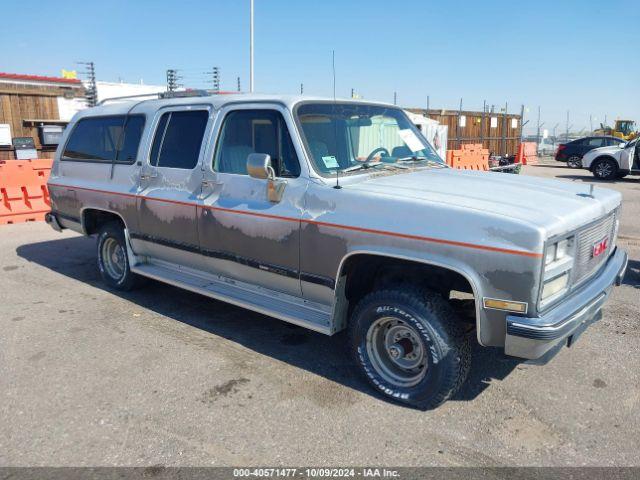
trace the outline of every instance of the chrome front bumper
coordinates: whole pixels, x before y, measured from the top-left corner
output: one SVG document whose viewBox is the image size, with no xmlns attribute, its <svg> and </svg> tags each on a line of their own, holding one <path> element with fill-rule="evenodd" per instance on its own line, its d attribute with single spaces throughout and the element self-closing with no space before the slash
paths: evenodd
<svg viewBox="0 0 640 480">
<path fill-rule="evenodd" d="M 590 324 L 599 319 L 601 309 L 613 287 L 621 284 L 627 267 L 628 257 L 625 251 L 617 248 L 607 261 L 598 274 L 579 290 L 551 310 L 538 317 L 523 317 L 512 315 L 506 317 L 506 327 L 505 354 L 513 356 L 533 360 L 542 358 L 546 361 L 550 358 L 548 354 L 555 354 L 565 343 L 570 344 Z"/>
</svg>

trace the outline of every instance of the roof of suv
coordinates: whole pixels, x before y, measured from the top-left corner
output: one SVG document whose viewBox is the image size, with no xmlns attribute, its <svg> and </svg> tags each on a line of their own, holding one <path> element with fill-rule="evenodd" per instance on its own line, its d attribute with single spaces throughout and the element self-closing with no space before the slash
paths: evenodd
<svg viewBox="0 0 640 480">
<path fill-rule="evenodd" d="M 216 109 L 228 104 L 239 102 L 245 103 L 258 102 L 270 102 L 283 104 L 289 108 L 303 101 L 332 102 L 334 98 L 300 95 L 278 95 L 237 93 L 239 94 L 217 94 L 197 96 L 187 96 L 174 98 L 148 99 L 143 98 L 131 99 L 113 99 L 108 103 L 84 110 L 79 113 L 80 117 L 89 116 L 123 114 L 130 112 L 135 106 L 144 104 L 145 108 L 158 109 L 164 107 L 199 104 L 204 105 L 210 105 Z M 398 108 L 393 105 L 382 102 L 372 102 L 350 99 L 336 99 L 335 101 L 343 103 L 345 102 L 367 104 L 375 104 Z"/>
</svg>

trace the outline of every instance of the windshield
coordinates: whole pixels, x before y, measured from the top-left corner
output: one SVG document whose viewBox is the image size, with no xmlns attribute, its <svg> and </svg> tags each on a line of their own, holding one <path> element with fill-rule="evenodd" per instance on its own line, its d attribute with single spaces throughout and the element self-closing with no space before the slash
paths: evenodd
<svg viewBox="0 0 640 480">
<path fill-rule="evenodd" d="M 307 103 L 299 106 L 296 111 L 298 121 L 309 153 L 318 172 L 323 175 L 330 175 L 338 171 L 348 173 L 376 166 L 401 166 L 406 163 L 428 166 L 444 166 L 444 162 L 425 139 L 417 128 L 400 109 L 382 106 L 342 103 L 325 103 L 317 104 Z"/>
<path fill-rule="evenodd" d="M 632 132 L 634 127 L 635 127 L 635 123 L 631 121 L 619 121 L 618 127 L 617 129 L 624 134 L 627 135 Z"/>
</svg>

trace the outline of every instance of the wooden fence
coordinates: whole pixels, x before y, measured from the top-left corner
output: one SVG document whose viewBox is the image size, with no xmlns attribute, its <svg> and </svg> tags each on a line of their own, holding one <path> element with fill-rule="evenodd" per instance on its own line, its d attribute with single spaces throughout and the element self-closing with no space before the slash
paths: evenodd
<svg viewBox="0 0 640 480">
<path fill-rule="evenodd" d="M 454 110 L 420 109 L 407 109 L 414 113 L 424 115 L 448 127 L 448 150 L 460 149 L 463 144 L 482 144 L 483 148 L 487 149 L 494 155 L 516 155 L 522 132 L 522 119 L 520 114 L 513 114 L 501 112 L 463 111 Z"/>
</svg>

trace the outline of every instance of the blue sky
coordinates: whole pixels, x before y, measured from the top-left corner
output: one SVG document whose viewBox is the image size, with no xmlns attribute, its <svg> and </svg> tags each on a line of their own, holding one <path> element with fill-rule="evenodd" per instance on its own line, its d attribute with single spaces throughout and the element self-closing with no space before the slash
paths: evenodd
<svg viewBox="0 0 640 480">
<path fill-rule="evenodd" d="M 348 97 L 352 88 L 366 99 L 391 101 L 396 90 L 400 106 L 424 106 L 429 94 L 432 107 L 456 109 L 461 96 L 466 109 L 481 109 L 483 100 L 502 107 L 508 101 L 510 111 L 518 111 L 524 103 L 532 126 L 539 104 L 546 127 L 564 129 L 567 109 L 575 128 L 588 127 L 590 114 L 600 122 L 604 118 L 628 117 L 640 121 L 640 7 L 636 0 L 584 1 L 565 0 L 516 1 L 494 0 L 468 1 L 394 0 L 256 0 L 255 80 L 257 92 L 297 93 L 302 82 L 308 94 L 331 95 L 331 50 L 336 50 L 337 96 Z M 215 65 L 221 67 L 222 89 L 235 89 L 237 75 L 248 88 L 248 0 L 166 1 L 162 0 L 34 1 L 26 9 L 20 1 L 3 2 L 3 26 L 0 30 L 0 71 L 57 75 L 62 68 L 73 69 L 77 60 L 94 60 L 99 79 L 164 84 L 166 68 L 179 68 L 187 86 L 206 87 L 204 73 Z"/>
</svg>

